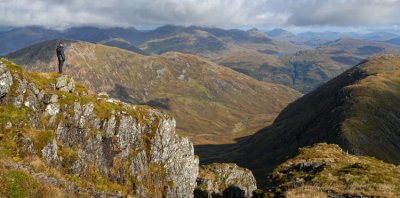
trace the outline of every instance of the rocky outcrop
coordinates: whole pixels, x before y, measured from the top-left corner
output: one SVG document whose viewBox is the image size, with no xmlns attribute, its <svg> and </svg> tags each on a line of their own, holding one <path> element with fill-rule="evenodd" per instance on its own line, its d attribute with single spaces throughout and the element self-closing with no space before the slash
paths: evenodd
<svg viewBox="0 0 400 198">
<path fill-rule="evenodd" d="M 56 85 L 55 83 L 56 89 L 68 92 L 73 92 L 75 88 L 75 80 L 71 77 L 67 75 L 63 75 L 57 78 L 56 79 Z"/>
<path fill-rule="evenodd" d="M 75 81 L 67 75 L 59 76 L 55 74 L 37 74 L 33 75 L 15 70 L 12 63 L 7 62 L 9 69 L 2 63 L 0 69 L 0 89 L 5 105 L 12 104 L 12 108 L 18 111 L 25 112 L 23 122 L 18 124 L 27 131 L 32 130 L 43 131 L 38 134 L 20 134 L 15 137 L 16 141 L 29 144 L 26 148 L 20 149 L 21 153 L 32 155 L 40 154 L 43 160 L 50 166 L 57 169 L 61 169 L 71 177 L 75 177 L 103 186 L 103 190 L 117 190 L 121 196 L 154 197 L 193 197 L 198 171 L 198 160 L 194 155 L 193 144 L 187 139 L 176 135 L 175 130 L 176 123 L 174 119 L 159 112 L 146 107 L 132 105 L 108 98 L 98 98 L 80 93 L 75 88 Z M 39 137 L 44 140 L 37 144 Z M 33 144 L 30 138 L 34 138 Z"/>
<path fill-rule="evenodd" d="M 53 165 L 58 163 L 58 159 L 59 159 L 57 152 L 58 152 L 58 148 L 57 143 L 55 139 L 54 139 L 41 150 L 43 158 L 44 158 L 47 163 Z"/>
<path fill-rule="evenodd" d="M 0 98 L 6 95 L 10 90 L 12 83 L 13 80 L 10 72 L 7 70 L 6 65 L 1 62 L 0 63 Z"/>
<path fill-rule="evenodd" d="M 240 198 L 245 197 L 251 197 L 253 192 L 256 188 L 257 190 L 256 181 L 253 175 L 250 170 L 243 168 L 239 167 L 235 164 L 224 164 L 214 163 L 216 164 L 204 165 L 200 167 L 199 176 L 197 179 L 197 187 L 195 191 L 195 197 L 201 198 L 222 197 Z"/>
</svg>

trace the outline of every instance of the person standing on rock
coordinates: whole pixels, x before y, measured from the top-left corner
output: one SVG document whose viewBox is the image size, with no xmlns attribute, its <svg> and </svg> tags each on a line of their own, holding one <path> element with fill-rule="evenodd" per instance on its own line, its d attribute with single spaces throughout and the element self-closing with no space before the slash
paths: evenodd
<svg viewBox="0 0 400 198">
<path fill-rule="evenodd" d="M 58 43 L 56 51 L 59 65 L 59 73 L 61 74 L 63 72 L 63 68 L 65 60 L 64 47 L 63 42 L 59 42 L 61 43 Z"/>
</svg>

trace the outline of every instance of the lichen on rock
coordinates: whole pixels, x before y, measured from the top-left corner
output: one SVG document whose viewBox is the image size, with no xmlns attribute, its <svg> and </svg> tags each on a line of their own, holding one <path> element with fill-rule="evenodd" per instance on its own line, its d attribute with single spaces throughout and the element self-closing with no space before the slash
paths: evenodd
<svg viewBox="0 0 400 198">
<path fill-rule="evenodd" d="M 48 164 L 57 164 L 58 162 L 58 149 L 57 142 L 54 138 L 53 141 L 52 141 L 43 148 L 41 152 L 43 157 Z"/>
<path fill-rule="evenodd" d="M 245 197 L 252 197 L 252 193 L 257 189 L 256 181 L 251 171 L 247 169 L 239 167 L 235 164 L 214 163 L 214 164 L 200 166 L 199 175 L 197 179 L 197 187 L 195 193 L 195 197 L 202 198 L 209 198 L 217 196 L 240 198 Z"/>
<path fill-rule="evenodd" d="M 73 92 L 75 89 L 75 80 L 71 77 L 67 75 L 62 75 L 56 79 L 56 83 L 55 85 L 56 89 L 68 92 Z"/>
<path fill-rule="evenodd" d="M 7 70 L 6 65 L 1 62 L 0 63 L 0 98 L 4 96 L 9 92 L 13 82 L 13 79 L 11 73 Z"/>
</svg>

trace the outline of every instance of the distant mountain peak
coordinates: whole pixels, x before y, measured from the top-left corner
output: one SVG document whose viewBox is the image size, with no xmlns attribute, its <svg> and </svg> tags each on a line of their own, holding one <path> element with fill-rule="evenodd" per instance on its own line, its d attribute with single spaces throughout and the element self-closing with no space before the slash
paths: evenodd
<svg viewBox="0 0 400 198">
<path fill-rule="evenodd" d="M 259 32 L 261 31 L 257 28 L 252 28 L 247 31 L 248 32 Z"/>
<path fill-rule="evenodd" d="M 280 28 L 276 28 L 270 31 L 266 32 L 266 34 L 273 37 L 282 38 L 288 38 L 296 36 L 292 33 L 286 30 Z"/>
</svg>

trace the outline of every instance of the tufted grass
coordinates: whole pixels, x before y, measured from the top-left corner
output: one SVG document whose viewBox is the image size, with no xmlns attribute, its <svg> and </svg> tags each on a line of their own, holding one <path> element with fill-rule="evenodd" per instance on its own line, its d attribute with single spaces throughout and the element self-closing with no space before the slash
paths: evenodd
<svg viewBox="0 0 400 198">
<path fill-rule="evenodd" d="M 19 170 L 9 170 L 2 167 L 0 170 L 0 196 L 3 197 L 21 198 L 28 197 L 62 197 L 61 191 L 53 186 L 46 183 L 41 182 L 29 174 L 23 171 Z"/>
</svg>

